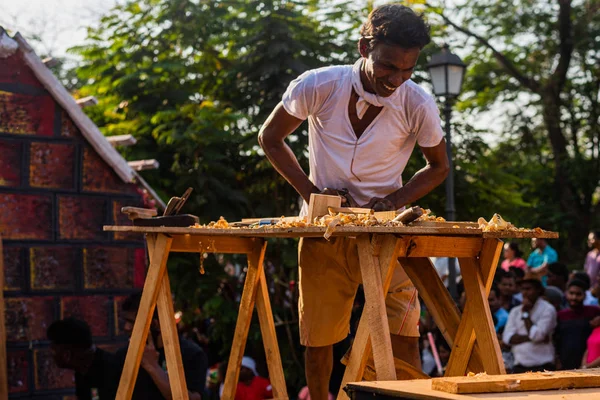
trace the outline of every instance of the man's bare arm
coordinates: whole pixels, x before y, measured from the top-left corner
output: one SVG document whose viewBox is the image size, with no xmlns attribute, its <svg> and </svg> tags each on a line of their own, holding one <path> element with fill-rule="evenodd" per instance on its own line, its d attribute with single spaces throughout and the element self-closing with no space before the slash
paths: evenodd
<svg viewBox="0 0 600 400">
<path fill-rule="evenodd" d="M 433 147 L 420 147 L 428 164 L 413 176 L 405 186 L 385 197 L 392 202 L 397 209 L 414 202 L 423 197 L 444 181 L 448 175 L 449 169 L 449 163 L 446 151 L 446 141 L 443 139 L 438 145 Z"/>
<path fill-rule="evenodd" d="M 319 193 L 320 189 L 315 186 L 309 179 L 290 148 L 285 142 L 285 138 L 297 129 L 303 121 L 291 115 L 286 111 L 280 102 L 275 108 L 262 127 L 258 137 L 259 144 L 274 167 L 295 189 L 306 202 L 309 201 L 311 193 Z"/>
</svg>

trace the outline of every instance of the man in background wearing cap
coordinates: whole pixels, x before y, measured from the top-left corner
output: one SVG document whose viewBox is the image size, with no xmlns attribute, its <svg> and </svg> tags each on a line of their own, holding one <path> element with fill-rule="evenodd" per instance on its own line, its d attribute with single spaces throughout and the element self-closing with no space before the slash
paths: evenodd
<svg viewBox="0 0 600 400">
<path fill-rule="evenodd" d="M 260 376 L 259 375 L 256 369 L 256 363 L 251 357 L 243 357 L 240 372 L 239 379 L 236 390 L 235 400 L 260 400 L 273 398 L 272 391 L 272 387 L 269 380 Z M 220 391 L 222 395 L 223 386 L 221 386 Z"/>
<path fill-rule="evenodd" d="M 523 303 L 519 306 L 514 307 L 511 311 L 503 335 L 503 342 L 511 345 L 515 361 L 513 373 L 521 373 L 529 371 L 555 370 L 555 353 L 552 341 L 552 334 L 556 325 L 556 310 L 551 304 L 541 298 L 544 292 L 544 288 L 540 280 L 535 278 L 532 274 L 527 274 L 521 284 L 521 292 L 523 296 Z"/>
</svg>

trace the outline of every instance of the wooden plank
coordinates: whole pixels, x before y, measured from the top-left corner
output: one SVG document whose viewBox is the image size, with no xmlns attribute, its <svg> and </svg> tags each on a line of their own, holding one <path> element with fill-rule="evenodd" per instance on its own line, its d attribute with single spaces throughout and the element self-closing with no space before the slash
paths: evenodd
<svg viewBox="0 0 600 400">
<path fill-rule="evenodd" d="M 189 400 L 185 374 L 182 361 L 181 351 L 176 323 L 172 297 L 168 272 L 165 271 L 157 300 L 158 313 L 160 325 L 161 337 L 163 342 L 170 386 L 173 399 Z"/>
<path fill-rule="evenodd" d="M 157 235 L 148 235 L 148 247 L 150 259 L 150 263 L 141 298 L 128 350 L 117 393 L 116 400 L 127 400 L 131 399 L 141 360 L 146 344 L 147 337 L 149 329 L 166 266 L 172 239 L 164 235 L 161 234 Z"/>
<path fill-rule="evenodd" d="M 482 247 L 483 239 L 476 237 L 444 237 L 422 236 L 408 236 L 402 238 L 399 257 L 475 257 L 479 256 Z"/>
<path fill-rule="evenodd" d="M 381 270 L 378 263 L 373 255 L 373 250 L 368 235 L 362 235 L 357 238 L 358 253 L 365 298 L 364 312 L 369 323 L 371 342 L 376 370 L 378 380 L 395 380 L 396 376 L 390 335 L 385 303 L 385 297 L 382 295 L 383 291 L 383 287 L 381 275 Z"/>
<path fill-rule="evenodd" d="M 482 359 L 486 373 L 495 375 L 506 373 L 500 347 L 495 330 L 490 308 L 487 301 L 487 292 L 483 282 L 479 267 L 479 260 L 472 258 L 460 258 L 461 273 L 464 283 L 467 301 L 470 305 L 469 309 L 463 314 L 463 318 L 470 318 L 473 324 L 477 341 L 482 355 L 486 355 Z"/>
<path fill-rule="evenodd" d="M 148 159 L 144 160 L 128 161 L 128 165 L 133 169 L 138 172 L 140 171 L 157 169 L 160 167 L 160 163 L 155 159 Z"/>
<path fill-rule="evenodd" d="M 126 147 L 134 145 L 138 142 L 137 141 L 131 134 L 127 134 L 123 135 L 120 135 L 106 136 L 106 138 L 109 142 L 111 145 L 116 146 Z"/>
<path fill-rule="evenodd" d="M 461 394 L 472 393 L 490 393 L 536 391 L 558 389 L 567 389 L 600 387 L 600 374 L 572 371 L 558 371 L 556 372 L 540 372 L 505 375 L 491 375 L 483 374 L 470 377 L 451 377 L 437 378 L 432 380 L 431 389 L 451 393 Z"/>
<path fill-rule="evenodd" d="M 335 196 L 319 194 L 311 193 L 308 208 L 308 221 L 311 222 L 316 218 L 328 214 L 328 207 L 340 207 L 342 199 L 340 196 Z"/>
<path fill-rule="evenodd" d="M 128 165 L 126 161 L 113 147 L 106 139 L 99 129 L 81 109 L 73 98 L 66 89 L 47 67 L 43 63 L 26 41 L 18 32 L 13 38 L 18 43 L 22 53 L 23 59 L 30 68 L 34 74 L 57 102 L 68 114 L 86 139 L 103 160 L 109 165 L 124 182 L 129 183 L 133 181 L 135 177 L 133 169 Z"/>
<path fill-rule="evenodd" d="M 440 278 L 431 262 L 428 258 L 399 258 L 400 263 L 416 288 L 427 307 L 440 331 L 448 344 L 452 347 L 456 339 L 460 321 L 460 312 Z M 483 370 L 483 365 L 480 355 L 479 346 L 476 344 L 469 367 L 478 371 Z"/>
<path fill-rule="evenodd" d="M 533 232 L 513 231 L 508 231 L 504 232 L 483 232 L 483 237 L 486 238 L 534 238 L 532 237 L 551 239 L 555 239 L 559 238 L 558 232 L 545 231 L 538 233 Z"/>
<path fill-rule="evenodd" d="M 190 227 L 186 228 L 176 227 L 151 227 L 129 226 L 104 226 L 104 231 L 155 233 L 184 234 L 212 236 L 264 237 L 322 237 L 327 228 L 314 226 L 299 228 L 279 228 L 272 226 L 266 226 L 258 228 L 240 228 L 218 229 L 202 227 Z M 346 226 L 337 226 L 332 236 L 354 236 L 365 233 L 378 233 L 383 234 L 387 233 L 401 235 L 421 235 L 450 236 L 454 237 L 467 236 L 483 237 L 481 230 L 464 228 L 448 228 L 400 226 L 396 227 L 374 226 L 365 227 L 361 226 Z M 528 237 L 548 238 L 556 236 L 555 232 L 546 232 L 542 234 L 532 234 Z M 511 238 L 510 231 L 502 238 Z"/>
<path fill-rule="evenodd" d="M 477 399 L 496 400 L 521 400 L 525 399 L 530 400 L 588 400 L 597 398 L 598 394 L 598 389 L 591 388 L 587 389 L 561 390 L 546 391 L 493 393 L 471 394 L 467 395 L 461 394 L 453 394 L 431 389 L 432 379 L 424 380 L 399 381 L 377 382 L 364 382 L 350 383 L 347 387 L 354 397 L 359 392 L 364 398 L 379 399 L 377 398 L 390 399 L 394 398 L 403 399 L 428 400 L 473 400 Z M 514 375 L 505 375 L 506 379 Z"/>
<path fill-rule="evenodd" d="M 2 237 L 0 231 L 0 400 L 8 400 L 8 389 L 7 358 L 6 340 L 5 317 L 4 288 L 4 267 L 3 262 L 4 258 L 3 253 Z"/>
<path fill-rule="evenodd" d="M 465 374 L 475 341 L 475 333 L 472 319 L 468 318 L 463 318 L 460 323 L 456 337 L 445 372 L 445 376 L 462 376 Z M 480 260 L 480 266 L 482 278 L 485 283 L 486 294 L 488 296 L 492 285 L 497 264 L 502 252 L 503 242 L 497 239 L 485 239 L 483 245 Z M 465 313 L 470 313 L 473 305 L 468 301 L 465 308 Z M 474 372 L 485 372 L 482 370 L 475 370 Z"/>
<path fill-rule="evenodd" d="M 338 395 L 336 400 L 345 400 L 349 398 L 343 389 L 347 383 L 362 380 L 367 361 L 371 353 L 371 347 L 368 322 L 364 312 L 359 323 L 348 361 Z M 398 254 L 400 247 L 400 242 L 394 235 L 386 235 L 380 238 L 379 243 L 380 247 L 379 254 L 379 264 L 381 272 L 382 282 L 382 294 L 386 294 L 389 289 L 397 263 Z"/>
<path fill-rule="evenodd" d="M 226 236 L 206 236 L 184 235 L 174 235 L 171 247 L 172 252 L 212 253 L 235 254 L 245 254 L 253 252 L 256 247 L 262 240 L 258 238 L 245 238 Z"/>
<path fill-rule="evenodd" d="M 284 374 L 274 322 L 266 279 L 263 268 L 259 276 L 259 282 L 257 290 L 256 306 L 258 315 L 269 375 L 274 398 L 288 399 L 286 383 Z M 260 250 L 261 254 L 252 256 L 261 259 L 263 259 L 267 244 L 265 241 Z"/>
<path fill-rule="evenodd" d="M 76 103 L 82 108 L 93 106 L 98 104 L 98 101 L 96 97 L 92 96 L 88 96 L 82 98 L 76 99 Z"/>
<path fill-rule="evenodd" d="M 256 243 L 253 251 L 248 254 L 248 265 L 243 292 L 242 293 L 233 341 L 226 374 L 222 398 L 225 399 L 234 399 L 240 371 L 241 363 L 244 354 L 247 337 L 252 317 L 260 276 L 263 272 L 263 262 L 264 258 L 263 243 Z"/>
</svg>

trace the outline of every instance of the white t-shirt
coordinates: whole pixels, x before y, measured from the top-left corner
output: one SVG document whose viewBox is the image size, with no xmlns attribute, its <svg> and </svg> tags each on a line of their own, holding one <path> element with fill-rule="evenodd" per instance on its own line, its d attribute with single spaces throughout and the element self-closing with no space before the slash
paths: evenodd
<svg viewBox="0 0 600 400">
<path fill-rule="evenodd" d="M 291 82 L 283 96 L 282 102 L 285 109 L 291 115 L 309 122 L 309 153 L 310 179 L 319 188 L 348 189 L 351 196 L 361 205 L 368 203 L 374 197 L 385 197 L 402 187 L 402 173 L 417 142 L 420 147 L 433 147 L 439 144 L 443 137 L 438 108 L 433 98 L 411 80 L 405 82 L 387 100 L 402 105 L 398 111 L 385 107 L 357 140 L 348 115 L 348 106 L 352 88 L 352 65 L 328 67 L 307 71 Z M 307 207 L 305 202 L 301 214 L 305 216 Z"/>
</svg>

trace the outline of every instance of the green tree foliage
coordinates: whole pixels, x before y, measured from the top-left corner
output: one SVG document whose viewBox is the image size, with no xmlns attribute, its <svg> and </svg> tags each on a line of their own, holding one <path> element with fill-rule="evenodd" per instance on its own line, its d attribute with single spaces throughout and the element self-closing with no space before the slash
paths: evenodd
<svg viewBox="0 0 600 400">
<path fill-rule="evenodd" d="M 494 107 L 505 106 L 509 115 L 503 122 L 506 141 L 499 146 L 490 160 L 504 158 L 505 171 L 525 180 L 517 185 L 535 209 L 531 210 L 530 219 L 536 219 L 542 226 L 560 231 L 563 238 L 563 253 L 569 261 L 579 261 L 588 230 L 597 225 L 600 208 L 598 201 L 598 188 L 600 177 L 599 139 L 600 131 L 600 104 L 598 100 L 600 77 L 598 38 L 600 34 L 600 3 L 595 0 L 515 1 L 486 0 L 474 2 L 465 2 L 454 8 L 435 8 L 438 4 L 430 3 L 431 10 L 437 12 L 442 22 L 466 41 L 465 45 L 470 53 L 466 60 L 470 66 L 465 87 L 466 94 L 460 105 L 462 110 L 477 115 Z M 492 169 L 485 171 L 486 178 Z"/>
</svg>

